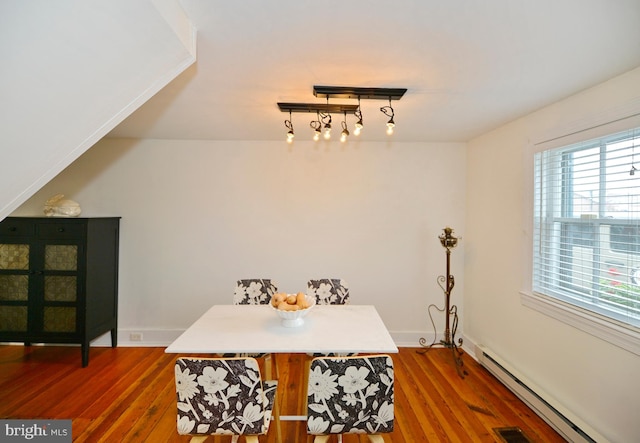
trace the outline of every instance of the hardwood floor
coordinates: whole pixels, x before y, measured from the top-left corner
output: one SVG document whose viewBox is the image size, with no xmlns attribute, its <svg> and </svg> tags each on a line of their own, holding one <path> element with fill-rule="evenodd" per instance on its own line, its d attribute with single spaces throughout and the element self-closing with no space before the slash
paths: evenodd
<svg viewBox="0 0 640 443">
<path fill-rule="evenodd" d="M 72 419 L 73 442 L 187 442 L 189 437 L 176 435 L 176 406 L 173 365 L 177 354 L 164 354 L 164 348 L 91 348 L 89 367 L 81 368 L 78 347 L 28 346 L 0 346 L 0 418 L 35 419 Z M 472 358 L 465 354 L 463 358 L 468 375 L 463 379 L 458 376 L 449 349 L 431 349 L 425 354 L 418 354 L 416 348 L 401 348 L 399 354 L 392 355 L 395 368 L 395 430 L 384 436 L 384 441 L 397 443 L 434 442 L 501 442 L 493 428 L 520 427 L 531 442 L 564 442 L 560 436 Z M 282 354 L 277 356 L 281 415 L 302 415 L 304 400 L 301 384 L 305 356 L 298 354 Z M 282 421 L 283 443 L 306 442 L 305 422 Z M 272 423 L 268 437 L 261 437 L 261 442 L 275 443 L 275 427 Z M 344 443 L 365 442 L 354 435 L 344 435 Z M 210 437 L 207 441 L 215 443 L 230 442 L 230 437 Z M 337 442 L 333 436 L 329 442 Z"/>
</svg>

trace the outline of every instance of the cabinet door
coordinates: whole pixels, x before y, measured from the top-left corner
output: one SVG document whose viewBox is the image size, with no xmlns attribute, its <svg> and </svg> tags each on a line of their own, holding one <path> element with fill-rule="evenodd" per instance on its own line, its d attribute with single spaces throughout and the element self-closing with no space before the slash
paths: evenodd
<svg viewBox="0 0 640 443">
<path fill-rule="evenodd" d="M 0 331 L 25 332 L 28 328 L 29 276 L 29 267 L 30 245 L 18 243 L 0 243 Z"/>
<path fill-rule="evenodd" d="M 79 246 L 74 244 L 44 244 L 43 283 L 43 316 L 42 320 L 43 332 L 62 333 L 72 333 L 76 331 L 78 308 L 77 304 L 78 298 L 78 256 Z"/>
</svg>

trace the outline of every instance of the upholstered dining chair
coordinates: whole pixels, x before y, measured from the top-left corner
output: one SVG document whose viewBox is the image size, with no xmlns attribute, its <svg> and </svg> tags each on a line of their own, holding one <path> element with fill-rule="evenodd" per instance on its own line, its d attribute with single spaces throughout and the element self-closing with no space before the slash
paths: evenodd
<svg viewBox="0 0 640 443">
<path fill-rule="evenodd" d="M 321 279 L 312 279 L 307 282 L 307 296 L 316 296 L 316 304 L 349 304 L 349 289 L 345 280 L 341 279 L 334 279 L 325 278 Z"/>
<path fill-rule="evenodd" d="M 273 279 L 241 279 L 237 280 L 232 303 L 242 305 L 268 305 L 273 295 L 278 291 L 277 284 Z M 272 378 L 272 373 L 277 371 L 275 356 L 268 353 L 262 353 L 258 354 L 223 354 L 222 357 L 244 357 L 265 358 L 265 370 L 267 378 Z"/>
<path fill-rule="evenodd" d="M 340 305 L 349 304 L 350 300 L 348 283 L 343 279 L 339 279 L 323 278 L 321 279 L 310 279 L 307 283 L 307 295 L 316 298 L 316 304 L 321 305 Z M 340 357 L 356 355 L 355 353 L 347 354 L 323 353 L 308 353 L 305 367 L 303 375 L 303 385 L 306 385 L 310 372 L 310 368 L 311 362 L 314 357 Z M 342 436 L 338 435 L 338 442 L 342 443 Z"/>
<path fill-rule="evenodd" d="M 316 298 L 316 304 L 320 305 L 324 304 L 335 305 L 340 305 L 349 304 L 350 300 L 348 283 L 342 279 L 333 279 L 325 278 L 323 279 L 312 279 L 307 282 L 307 295 Z M 338 354 L 329 353 L 327 354 L 313 353 L 315 354 L 307 354 L 313 357 L 324 356 L 337 356 Z M 356 355 L 354 354 L 344 354 L 347 355 Z"/>
<path fill-rule="evenodd" d="M 258 435 L 266 435 L 272 420 L 276 421 L 277 442 L 281 443 L 281 433 L 278 406 L 276 401 L 277 381 L 263 381 L 257 360 L 251 357 L 233 358 L 189 358 L 184 357 L 176 359 L 175 370 L 175 377 L 177 404 L 177 430 L 179 435 L 192 435 L 191 443 L 202 442 L 210 435 L 232 435 L 232 442 L 237 442 L 240 435 L 245 436 L 247 443 L 259 443 Z"/>
<path fill-rule="evenodd" d="M 234 304 L 267 304 L 270 302 L 271 298 L 277 291 L 277 285 L 272 279 L 243 279 L 237 281 L 234 293 Z"/>
<path fill-rule="evenodd" d="M 371 442 L 378 443 L 385 442 L 380 434 L 392 432 L 394 427 L 394 368 L 392 358 L 388 355 L 372 355 L 368 356 L 342 357 L 320 357 L 313 359 L 307 387 L 307 434 L 314 437 L 314 443 L 327 442 L 331 434 L 366 434 Z"/>
</svg>

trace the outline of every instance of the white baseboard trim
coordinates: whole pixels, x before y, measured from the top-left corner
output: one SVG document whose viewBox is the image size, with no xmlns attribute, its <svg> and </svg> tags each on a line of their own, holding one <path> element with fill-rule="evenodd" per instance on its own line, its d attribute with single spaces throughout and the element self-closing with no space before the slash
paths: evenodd
<svg viewBox="0 0 640 443">
<path fill-rule="evenodd" d="M 117 335 L 117 347 L 167 347 L 183 333 L 185 329 L 119 329 Z M 397 347 L 421 347 L 419 339 L 424 338 L 426 345 L 430 345 L 434 341 L 434 336 L 433 332 L 389 332 Z M 91 342 L 89 346 L 96 347 L 112 347 L 110 333 L 106 333 Z M 463 340 L 462 349 L 466 351 L 471 357 L 477 360 L 475 353 L 475 344 L 468 341 L 467 337 L 462 336 Z M 440 332 L 436 337 L 436 344 L 445 337 Z M 457 334 L 456 343 L 459 337 Z"/>
<path fill-rule="evenodd" d="M 124 347 L 167 347 L 183 333 L 185 329 L 119 329 L 117 335 L 117 345 Z M 91 342 L 91 346 L 102 347 L 111 347 L 111 340 L 110 333 L 106 333 Z"/>
<path fill-rule="evenodd" d="M 540 417 L 568 441 L 576 443 L 591 443 L 600 442 L 604 443 L 608 441 L 589 425 L 567 409 L 551 395 L 543 390 L 491 350 L 483 345 L 477 345 L 476 351 L 479 363 L 485 367 L 499 381 L 516 395 Z"/>
</svg>

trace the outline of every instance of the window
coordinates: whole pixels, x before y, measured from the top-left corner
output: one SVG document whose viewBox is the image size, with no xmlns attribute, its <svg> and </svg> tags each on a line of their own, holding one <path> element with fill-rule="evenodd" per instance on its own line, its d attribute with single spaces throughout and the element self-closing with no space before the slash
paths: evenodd
<svg viewBox="0 0 640 443">
<path fill-rule="evenodd" d="M 640 163 L 638 172 L 634 163 L 636 154 L 640 161 L 640 128 L 598 139 L 536 153 L 534 157 L 534 200 L 533 269 L 532 284 L 534 293 L 550 296 L 621 324 L 640 327 Z"/>
</svg>

